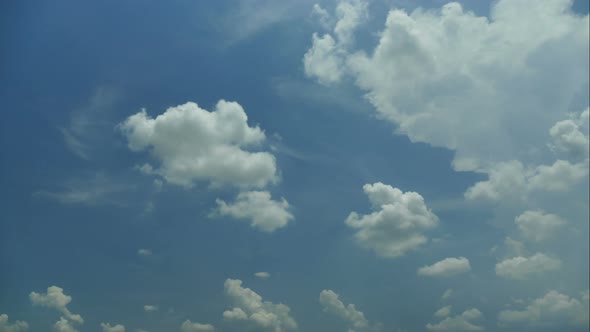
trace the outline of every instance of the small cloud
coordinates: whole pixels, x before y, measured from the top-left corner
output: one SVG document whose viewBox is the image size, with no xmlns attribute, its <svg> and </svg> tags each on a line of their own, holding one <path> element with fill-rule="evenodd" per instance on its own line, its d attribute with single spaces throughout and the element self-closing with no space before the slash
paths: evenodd
<svg viewBox="0 0 590 332">
<path fill-rule="evenodd" d="M 469 260 L 464 257 L 457 258 L 447 258 L 440 261 L 432 265 L 423 267 L 418 270 L 417 274 L 423 276 L 437 277 L 442 276 L 450 276 L 459 274 L 467 272 L 471 270 Z"/>
<path fill-rule="evenodd" d="M 151 249 L 138 249 L 137 253 L 140 257 L 141 256 L 145 257 L 152 256 L 152 253 L 153 254 Z"/>
<path fill-rule="evenodd" d="M 144 311 L 149 312 L 154 312 L 159 310 L 158 306 L 152 305 L 144 305 Z"/>
<path fill-rule="evenodd" d="M 262 279 L 266 279 L 270 277 L 271 275 L 270 273 L 266 272 L 258 272 L 254 274 L 257 277 Z"/>
</svg>

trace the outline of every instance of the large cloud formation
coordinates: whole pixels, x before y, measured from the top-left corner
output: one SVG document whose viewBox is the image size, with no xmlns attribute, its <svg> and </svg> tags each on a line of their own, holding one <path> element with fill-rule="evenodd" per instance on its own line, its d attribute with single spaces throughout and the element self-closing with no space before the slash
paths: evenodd
<svg viewBox="0 0 590 332">
<path fill-rule="evenodd" d="M 216 202 L 218 206 L 210 216 L 220 215 L 221 216 L 230 216 L 237 219 L 245 219 L 250 221 L 250 226 L 265 232 L 273 232 L 276 230 L 287 226 L 288 222 L 294 219 L 293 215 L 289 211 L 289 203 L 283 198 L 279 201 L 272 200 L 270 192 L 264 191 L 249 191 L 239 193 L 234 203 L 228 203 L 217 198 Z"/>
<path fill-rule="evenodd" d="M 127 118 L 119 127 L 127 138 L 129 148 L 134 151 L 148 150 L 159 163 L 159 167 L 155 168 L 147 163 L 141 168 L 144 172 L 157 174 L 163 177 L 170 183 L 189 187 L 199 181 L 205 181 L 215 185 L 229 184 L 244 187 L 263 187 L 278 180 L 275 158 L 272 154 L 262 151 L 252 151 L 245 148 L 257 148 L 267 139 L 264 133 L 258 126 L 250 127 L 247 122 L 248 118 L 242 106 L 235 102 L 219 100 L 213 112 L 208 112 L 192 102 L 170 108 L 155 118 L 150 118 L 144 110 Z"/>
<path fill-rule="evenodd" d="M 404 192 L 391 186 L 381 183 L 365 184 L 362 188 L 368 197 L 374 212 L 370 214 L 360 216 L 355 212 L 350 213 L 345 222 L 348 226 L 357 230 L 355 237 L 362 246 L 372 249 L 379 255 L 386 257 L 397 257 L 417 248 L 428 241 L 427 237 L 422 233 L 435 227 L 438 223 L 438 219 L 427 207 L 421 195 L 415 192 Z"/>
<path fill-rule="evenodd" d="M 276 304 L 261 299 L 263 298 L 251 289 L 242 287 L 242 280 L 228 279 L 225 282 L 225 293 L 232 301 L 235 307 L 224 312 L 223 316 L 226 320 L 235 321 L 242 321 L 253 324 L 259 329 L 277 332 L 289 331 L 297 328 L 296 322 L 290 315 L 290 308 L 282 303 Z"/>
<path fill-rule="evenodd" d="M 42 306 L 50 308 L 55 309 L 64 315 L 67 319 L 75 322 L 81 324 L 84 322 L 83 318 L 78 314 L 71 313 L 67 306 L 72 300 L 72 297 L 67 295 L 63 293 L 63 289 L 59 287 L 55 286 L 49 286 L 45 294 L 41 293 L 32 292 L 28 295 L 33 305 Z"/>
</svg>

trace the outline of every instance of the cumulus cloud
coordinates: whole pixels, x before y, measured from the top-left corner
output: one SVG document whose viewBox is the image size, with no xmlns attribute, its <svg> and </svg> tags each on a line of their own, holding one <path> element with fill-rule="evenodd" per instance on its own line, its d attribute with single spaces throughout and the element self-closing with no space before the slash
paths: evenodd
<svg viewBox="0 0 590 332">
<path fill-rule="evenodd" d="M 464 257 L 455 258 L 449 257 L 451 258 L 446 258 L 429 266 L 425 266 L 418 269 L 417 274 L 422 276 L 439 277 L 443 277 L 455 275 L 467 272 L 471 270 L 470 263 L 468 259 Z"/>
<path fill-rule="evenodd" d="M 323 290 L 320 294 L 319 302 L 322 306 L 324 311 L 335 315 L 346 321 L 350 324 L 349 332 L 354 332 L 369 331 L 370 327 L 369 322 L 365 317 L 363 312 L 357 310 L 354 304 L 345 305 L 339 298 L 338 294 L 331 290 Z"/>
<path fill-rule="evenodd" d="M 287 226 L 288 222 L 294 219 L 293 215 L 289 211 L 289 203 L 283 198 L 279 201 L 275 201 L 271 199 L 271 194 L 266 191 L 250 191 L 239 193 L 235 201 L 229 204 L 222 200 L 216 199 L 217 207 L 210 216 L 229 216 L 238 219 L 244 219 L 250 222 L 251 227 L 258 229 L 265 232 L 273 232 L 276 230 Z"/>
<path fill-rule="evenodd" d="M 223 313 L 223 317 L 228 320 L 235 321 L 244 321 L 253 324 L 259 328 L 266 330 L 277 332 L 289 331 L 297 328 L 296 322 L 290 315 L 290 308 L 282 303 L 276 304 L 269 301 L 263 301 L 261 296 L 250 289 L 242 287 L 242 280 L 228 279 L 225 282 L 225 293 L 233 301 L 234 308 Z"/>
<path fill-rule="evenodd" d="M 9 323 L 8 317 L 9 316 L 5 314 L 1 314 L 0 317 L 0 332 L 24 332 L 28 330 L 28 323 L 27 323 L 23 321 L 18 321 L 18 320 L 13 323 Z"/>
<path fill-rule="evenodd" d="M 101 323 L 100 325 L 101 327 L 103 332 L 125 332 L 126 329 L 125 328 L 123 325 L 117 324 L 113 326 L 110 325 L 110 323 Z"/>
<path fill-rule="evenodd" d="M 552 290 L 542 297 L 532 301 L 522 310 L 504 310 L 499 313 L 498 318 L 500 326 L 521 325 L 532 327 L 552 327 L 575 326 L 588 326 L 589 318 L 588 297 L 583 294 L 580 300 L 568 296 Z"/>
<path fill-rule="evenodd" d="M 447 331 L 451 332 L 472 331 L 484 331 L 483 327 L 477 325 L 472 321 L 476 321 L 482 317 L 481 312 L 477 309 L 473 308 L 465 311 L 460 315 L 452 317 L 447 317 L 443 320 L 436 324 L 427 324 L 426 328 L 431 331 Z"/>
<path fill-rule="evenodd" d="M 158 168 L 147 163 L 143 168 L 145 172 L 160 175 L 170 183 L 190 187 L 196 182 L 202 181 L 209 182 L 214 185 L 228 184 L 244 187 L 261 187 L 278 181 L 275 157 L 268 152 L 247 150 L 261 145 L 266 139 L 264 132 L 258 127 L 250 127 L 247 122 L 248 118 L 242 106 L 235 102 L 219 100 L 213 112 L 208 112 L 192 102 L 170 108 L 155 118 L 151 118 L 144 110 L 127 118 L 119 127 L 128 140 L 128 147 L 133 151 L 148 151 L 159 164 Z"/>
<path fill-rule="evenodd" d="M 550 238 L 552 236 L 567 223 L 567 222 L 555 214 L 547 213 L 541 210 L 528 210 L 515 218 L 515 222 L 518 228 L 525 238 L 535 242 L 540 242 Z"/>
<path fill-rule="evenodd" d="M 189 320 L 185 320 L 182 324 L 180 328 L 181 332 L 211 332 L 215 331 L 215 329 L 213 325 L 207 324 L 194 323 Z"/>
<path fill-rule="evenodd" d="M 368 19 L 368 4 L 362 0 L 349 0 L 338 3 L 335 10 L 336 18 L 333 29 L 334 38 L 329 34 L 325 34 L 321 36 L 316 33 L 312 34 L 312 45 L 303 58 L 304 69 L 307 76 L 316 78 L 318 82 L 325 85 L 329 85 L 340 81 L 346 72 L 345 59 L 346 54 L 345 48 L 353 43 L 355 30 L 361 24 Z M 322 25 L 326 28 L 331 20 L 331 17 L 327 11 L 316 4 L 313 9 L 313 13 L 320 17 Z"/>
<path fill-rule="evenodd" d="M 415 192 L 403 192 L 396 188 L 381 183 L 365 184 L 362 188 L 368 197 L 374 212 L 360 216 L 356 212 L 352 212 L 345 221 L 347 225 L 357 231 L 355 237 L 362 246 L 373 250 L 379 255 L 386 257 L 397 257 L 417 248 L 428 241 L 423 233 L 437 226 L 439 220 L 427 207 L 421 195 Z"/>
<path fill-rule="evenodd" d="M 154 305 L 145 305 L 143 306 L 144 310 L 144 311 L 149 312 L 154 312 L 159 310 L 158 306 Z"/>
<path fill-rule="evenodd" d="M 28 295 L 33 305 L 46 307 L 54 309 L 58 311 L 63 314 L 66 320 L 62 318 L 60 322 L 63 320 L 68 324 L 67 320 L 68 320 L 81 324 L 84 322 L 83 318 L 78 314 L 72 314 L 66 306 L 72 301 L 72 297 L 67 295 L 63 293 L 63 289 L 59 287 L 55 286 L 51 286 L 47 288 L 47 293 L 40 293 L 32 292 Z"/>
<path fill-rule="evenodd" d="M 528 257 L 519 256 L 504 260 L 496 265 L 495 270 L 497 275 L 504 278 L 520 280 L 524 280 L 528 278 L 532 275 L 559 269 L 561 266 L 561 261 L 558 259 L 549 257 L 541 253 Z"/>
<path fill-rule="evenodd" d="M 567 113 L 572 102 L 587 102 L 587 96 L 588 70 L 588 16 L 576 16 L 568 10 L 570 3 L 565 0 L 524 2 L 498 1 L 492 5 L 490 17 L 481 17 L 463 9 L 459 3 L 450 3 L 437 10 L 417 10 L 410 13 L 396 9 L 389 12 L 377 45 L 370 54 L 346 44 L 336 43 L 331 54 L 339 54 L 339 60 L 346 65 L 338 69 L 349 74 L 360 88 L 367 92 L 367 97 L 382 117 L 396 124 L 398 132 L 406 135 L 412 140 L 449 148 L 455 150 L 457 165 L 470 161 L 471 169 L 478 169 L 490 162 L 525 158 L 530 146 L 542 141 L 546 130 Z M 571 134 L 571 140 L 577 148 L 579 135 Z M 350 33 L 359 25 L 353 23 L 346 31 Z M 535 118 L 534 125 L 525 119 Z M 310 75 L 321 80 L 322 75 Z M 318 47 L 314 42 L 310 51 Z"/>
<path fill-rule="evenodd" d="M 254 275 L 259 278 L 264 279 L 270 278 L 271 274 L 267 272 L 256 272 Z"/>
<path fill-rule="evenodd" d="M 444 307 L 443 307 L 438 310 L 434 313 L 434 316 L 440 318 L 444 318 L 450 315 L 452 308 L 453 307 L 449 305 Z"/>
<path fill-rule="evenodd" d="M 54 330 L 57 332 L 78 332 L 78 330 L 72 326 L 68 320 L 63 317 L 60 317 L 60 320 L 55 323 L 54 326 Z"/>
</svg>

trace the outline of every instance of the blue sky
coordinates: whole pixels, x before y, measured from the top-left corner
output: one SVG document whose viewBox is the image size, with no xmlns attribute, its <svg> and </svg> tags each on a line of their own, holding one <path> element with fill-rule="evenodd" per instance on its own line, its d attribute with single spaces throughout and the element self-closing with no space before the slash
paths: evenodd
<svg viewBox="0 0 590 332">
<path fill-rule="evenodd" d="M 587 331 L 589 269 L 588 206 L 588 2 L 577 0 L 467 2 L 358 0 L 322 1 L 114 1 L 84 2 L 63 0 L 58 2 L 26 1 L 2 4 L 1 17 L 0 97 L 4 110 L 0 128 L 2 218 L 0 222 L 0 332 L 41 331 L 165 332 L 172 331 L 359 331 Z"/>
</svg>

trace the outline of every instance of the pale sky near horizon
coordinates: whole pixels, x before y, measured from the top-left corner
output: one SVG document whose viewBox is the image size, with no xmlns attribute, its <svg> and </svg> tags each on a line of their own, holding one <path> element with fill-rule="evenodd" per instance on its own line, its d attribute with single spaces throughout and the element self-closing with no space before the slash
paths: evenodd
<svg viewBox="0 0 590 332">
<path fill-rule="evenodd" d="M 270 332 L 589 331 L 589 11 L 587 0 L 516 0 L 447 2 L 439 0 L 338 0 L 108 1 L 85 2 L 69 0 L 49 2 L 32 0 L 0 4 L 0 94 L 4 117 L 0 124 L 0 202 L 0 332 L 199 332 Z"/>
</svg>

